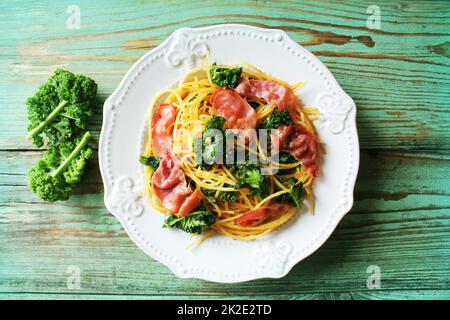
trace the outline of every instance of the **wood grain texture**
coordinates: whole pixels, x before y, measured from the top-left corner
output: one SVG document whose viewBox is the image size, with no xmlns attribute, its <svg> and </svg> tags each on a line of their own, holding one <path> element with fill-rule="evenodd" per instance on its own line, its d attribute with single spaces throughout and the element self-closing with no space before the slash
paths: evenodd
<svg viewBox="0 0 450 320">
<path fill-rule="evenodd" d="M 150 1 L 123 2 L 98 0 L 94 2 L 82 0 L 75 3 L 81 10 L 81 30 L 66 29 L 68 2 L 0 1 L 0 107 L 0 246 L 0 297 L 8 299 L 108 298 L 112 299 L 155 298 L 319 299 L 375 299 L 450 298 L 450 125 L 450 48 L 450 6 L 448 2 L 376 2 L 381 10 L 381 30 L 369 30 L 366 26 L 368 3 L 356 1 Z M 86 178 L 69 201 L 50 205 L 41 202 L 27 188 L 27 171 L 41 155 L 24 137 L 27 123 L 24 102 L 57 66 L 89 75 L 99 83 L 99 95 L 103 100 L 113 91 L 132 63 L 178 28 L 204 26 L 219 23 L 239 23 L 284 29 L 295 40 L 317 55 L 332 71 L 341 85 L 354 99 L 358 108 L 357 121 L 361 147 L 361 166 L 355 191 L 355 205 L 323 247 L 292 270 L 286 277 L 276 280 L 265 279 L 241 284 L 225 285 L 196 280 L 176 279 L 167 268 L 148 257 L 133 244 L 117 221 L 104 207 L 102 186 L 96 158 L 90 162 Z M 369 290 L 366 286 L 368 265 L 378 265 L 381 269 L 381 290 Z M 72 291 L 66 287 L 67 269 L 71 264 L 81 268 L 81 289 Z M 102 120 L 100 105 L 91 126 L 97 138 Z"/>
</svg>

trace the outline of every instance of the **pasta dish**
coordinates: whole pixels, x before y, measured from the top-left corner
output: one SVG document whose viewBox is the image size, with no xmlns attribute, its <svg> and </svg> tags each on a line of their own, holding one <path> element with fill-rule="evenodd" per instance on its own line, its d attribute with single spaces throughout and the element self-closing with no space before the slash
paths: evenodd
<svg viewBox="0 0 450 320">
<path fill-rule="evenodd" d="M 140 156 L 146 176 L 145 191 L 152 206 L 159 211 L 168 215 L 163 226 L 176 228 L 206 237 L 215 232 L 240 240 L 252 240 L 271 232 L 293 217 L 297 208 L 307 205 L 312 214 L 314 210 L 313 184 L 319 172 L 320 143 L 312 123 L 318 116 L 317 110 L 311 107 L 305 107 L 295 93 L 302 88 L 303 83 L 289 84 L 266 74 L 252 65 L 244 63 L 232 66 L 216 65 L 206 65 L 189 71 L 175 88 L 162 91 L 152 101 L 149 113 L 147 142 L 144 154 Z"/>
</svg>

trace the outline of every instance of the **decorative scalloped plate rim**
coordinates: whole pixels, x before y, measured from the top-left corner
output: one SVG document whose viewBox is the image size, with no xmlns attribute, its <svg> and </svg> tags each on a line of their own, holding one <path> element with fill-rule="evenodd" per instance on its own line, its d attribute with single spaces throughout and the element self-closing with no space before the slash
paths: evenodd
<svg viewBox="0 0 450 320">
<path fill-rule="evenodd" d="M 359 145 L 356 127 L 356 107 L 352 99 L 344 92 L 328 69 L 314 55 L 291 39 L 283 30 L 267 29 L 235 24 L 226 24 L 199 28 L 181 28 L 170 35 L 163 43 L 146 54 L 131 67 L 113 93 L 104 103 L 103 122 L 99 145 L 99 164 L 104 186 L 104 199 L 107 209 L 120 221 L 130 238 L 147 254 L 170 268 L 175 275 L 181 278 L 197 278 L 215 282 L 232 283 L 264 278 L 279 278 L 284 276 L 299 262 L 314 252 L 327 240 L 341 220 L 353 205 L 353 192 L 359 165 Z M 178 82 L 185 71 L 201 61 L 206 50 L 210 49 L 211 57 L 219 59 L 221 63 L 230 63 L 238 61 L 222 61 L 228 59 L 227 55 L 246 55 L 244 48 L 240 53 L 214 49 L 226 46 L 227 41 L 234 41 L 236 45 L 245 46 L 249 42 L 248 52 L 252 50 L 251 44 L 272 50 L 274 54 L 283 54 L 286 60 L 296 61 L 291 68 L 303 68 L 299 74 L 307 74 L 307 80 L 324 89 L 318 93 L 314 85 L 311 90 L 299 95 L 315 105 L 321 113 L 320 120 L 315 122 L 320 137 L 326 146 L 326 158 L 334 155 L 333 161 L 324 160 L 323 171 L 336 173 L 336 179 L 331 179 L 332 174 L 318 179 L 317 186 L 322 194 L 335 190 L 335 201 L 319 201 L 314 216 L 299 214 L 297 221 L 268 237 L 252 241 L 235 241 L 223 236 L 208 240 L 189 254 L 183 251 L 190 240 L 185 233 L 165 229 L 161 230 L 162 216 L 152 209 L 142 195 L 143 171 L 137 163 L 137 156 L 142 149 L 149 102 L 154 92 L 143 91 L 142 84 L 155 85 L 149 91 L 166 88 Z M 124 138 L 130 130 L 134 133 L 129 136 L 131 142 L 125 141 L 127 146 L 139 142 L 129 153 L 117 150 L 117 143 L 122 147 Z M 145 82 L 145 77 L 151 77 L 149 69 L 157 62 L 161 78 L 168 74 L 166 78 Z M 116 114 L 125 109 L 123 104 L 131 104 L 137 111 L 121 117 Z M 345 163 L 348 169 L 342 174 L 334 162 Z M 265 71 L 270 62 L 264 61 L 258 55 L 259 65 Z M 216 255 L 215 249 L 221 245 L 223 255 Z M 321 211 L 321 206 L 328 206 L 333 202 L 333 207 Z M 311 238 L 305 239 L 308 232 L 312 232 Z M 300 247 L 293 245 L 301 242 L 305 243 Z M 296 73 L 292 80 L 299 81 Z M 150 238 L 157 233 L 162 237 Z M 136 118 L 140 112 L 144 119 Z M 272 74 L 279 70 L 272 67 Z M 130 122 L 141 127 L 129 126 Z M 313 223 L 321 223 L 320 229 Z M 230 251 L 231 247 L 241 249 Z M 247 58 L 248 63 L 255 63 Z M 253 251 L 248 255 L 249 248 Z M 161 238 L 167 239 L 161 243 Z"/>
</svg>

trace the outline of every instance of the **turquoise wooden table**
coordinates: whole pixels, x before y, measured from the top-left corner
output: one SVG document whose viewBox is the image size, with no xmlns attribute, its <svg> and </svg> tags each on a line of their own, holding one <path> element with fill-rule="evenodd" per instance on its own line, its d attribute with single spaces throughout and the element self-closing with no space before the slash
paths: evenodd
<svg viewBox="0 0 450 320">
<path fill-rule="evenodd" d="M 231 298 L 294 299 L 317 298 L 335 299 L 384 298 L 450 298 L 450 3 L 428 2 L 296 1 L 132 1 L 0 1 L 0 253 L 0 298 L 109 298 L 119 299 L 140 298 Z M 24 102 L 57 67 L 89 75 L 97 81 L 102 100 L 110 95 L 130 66 L 142 55 L 160 43 L 176 28 L 202 26 L 221 23 L 238 23 L 284 29 L 294 39 L 311 51 L 328 66 L 342 86 L 354 99 L 358 108 L 357 122 L 361 147 L 361 165 L 356 187 L 354 207 L 323 247 L 295 267 L 286 277 L 226 285 L 190 279 L 184 280 L 175 278 L 169 269 L 148 257 L 133 244 L 117 221 L 104 207 L 102 185 L 96 158 L 91 161 L 85 178 L 70 201 L 51 204 L 41 202 L 27 188 L 27 171 L 42 154 L 24 138 L 27 124 Z M 92 125 L 97 140 L 102 119 L 100 107 Z"/>
</svg>

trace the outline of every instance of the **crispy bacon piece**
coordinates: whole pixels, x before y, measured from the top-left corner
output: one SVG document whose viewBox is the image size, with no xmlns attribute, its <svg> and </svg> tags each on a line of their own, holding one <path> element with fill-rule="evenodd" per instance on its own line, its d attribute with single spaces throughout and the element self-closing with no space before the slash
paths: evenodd
<svg viewBox="0 0 450 320">
<path fill-rule="evenodd" d="M 152 121 L 152 153 L 160 158 L 164 155 L 165 151 L 170 150 L 172 143 L 173 138 L 172 134 L 173 130 L 173 124 L 175 121 L 177 113 L 177 109 L 174 105 L 170 104 L 159 104 L 156 108 L 153 114 Z"/>
<path fill-rule="evenodd" d="M 293 120 L 297 120 L 298 116 L 296 111 L 299 103 L 293 91 L 289 88 L 275 81 L 261 80 L 242 78 L 240 84 L 236 87 L 235 91 L 241 95 L 248 98 L 256 98 L 265 100 L 266 102 L 277 106 L 281 110 L 285 109 L 289 112 Z"/>
<path fill-rule="evenodd" d="M 166 151 L 164 156 L 161 161 L 159 167 L 152 177 L 152 187 L 156 195 L 164 207 L 168 209 L 172 214 L 178 213 L 178 216 L 182 217 L 188 215 L 193 210 L 197 208 L 200 204 L 200 193 L 197 189 L 194 193 L 187 187 L 185 175 L 180 167 L 179 160 L 175 157 L 171 156 L 170 152 Z"/>
<path fill-rule="evenodd" d="M 315 177 L 318 175 L 318 154 L 319 142 L 317 137 L 312 133 L 308 131 L 303 127 L 299 125 L 291 125 L 289 126 L 281 127 L 271 134 L 271 140 L 274 150 L 290 152 L 296 159 L 300 161 L 305 168 Z"/>
<path fill-rule="evenodd" d="M 281 216 L 291 209 L 293 207 L 289 204 L 285 203 L 275 203 L 270 205 L 264 206 L 254 210 L 247 212 L 237 219 L 236 218 L 235 224 L 244 227 L 249 227 L 258 225 L 264 223 L 267 219 L 277 218 Z"/>
<path fill-rule="evenodd" d="M 239 95 L 236 91 L 220 88 L 218 88 L 210 98 L 210 102 L 215 112 L 227 120 L 226 125 L 232 129 L 244 129 L 243 133 L 244 139 L 248 139 L 253 132 L 253 130 L 244 130 L 247 129 L 255 129 L 257 120 L 256 113 L 252 107 L 248 104 L 246 100 Z"/>
</svg>

